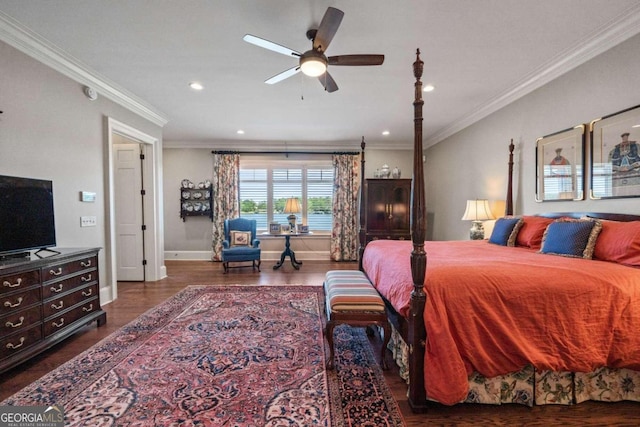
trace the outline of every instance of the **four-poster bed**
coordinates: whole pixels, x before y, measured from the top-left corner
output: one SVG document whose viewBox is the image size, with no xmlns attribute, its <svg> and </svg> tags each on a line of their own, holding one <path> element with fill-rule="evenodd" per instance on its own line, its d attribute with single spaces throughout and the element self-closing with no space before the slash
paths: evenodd
<svg viewBox="0 0 640 427">
<path fill-rule="evenodd" d="M 426 214 L 422 152 L 422 64 L 418 50 L 414 70 L 415 79 L 414 122 L 415 131 L 411 215 L 411 242 L 381 240 L 365 243 L 365 197 L 360 201 L 360 266 L 385 300 L 394 330 L 392 340 L 397 342 L 398 358 L 407 358 L 408 400 L 413 411 L 425 411 L 428 399 L 450 404 L 461 402 L 497 403 L 510 402 L 527 404 L 572 403 L 590 399 L 613 400 L 640 400 L 640 335 L 636 333 L 640 324 L 640 215 L 565 213 L 523 217 L 509 244 L 497 245 L 486 241 L 426 242 Z M 586 229 L 584 257 L 559 256 L 549 248 L 553 237 L 549 230 L 566 226 Z M 607 255 L 622 230 L 617 224 L 628 224 L 633 237 L 627 240 L 626 254 L 615 247 L 611 256 Z M 514 145 L 509 145 L 509 169 L 506 215 L 513 215 L 512 182 Z M 365 186 L 363 140 L 361 164 L 362 190 Z M 591 216 L 599 221 L 570 219 Z M 602 242 L 599 250 L 596 244 L 599 230 Z"/>
</svg>

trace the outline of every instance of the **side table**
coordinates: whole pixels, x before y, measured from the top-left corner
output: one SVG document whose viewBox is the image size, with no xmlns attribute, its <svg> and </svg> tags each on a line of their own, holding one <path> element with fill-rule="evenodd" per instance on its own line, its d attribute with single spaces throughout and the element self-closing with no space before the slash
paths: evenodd
<svg viewBox="0 0 640 427">
<path fill-rule="evenodd" d="M 264 233 L 262 234 L 277 237 L 285 237 L 285 248 L 281 254 L 280 260 L 273 266 L 273 270 L 279 269 L 284 263 L 286 257 L 289 257 L 292 265 L 294 269 L 299 270 L 301 265 L 303 264 L 302 261 L 298 261 L 295 257 L 295 252 L 291 249 L 290 244 L 290 238 L 293 237 L 306 236 L 312 234 L 311 232 L 307 233 L 295 233 L 285 232 L 281 234 L 276 234 Z"/>
</svg>

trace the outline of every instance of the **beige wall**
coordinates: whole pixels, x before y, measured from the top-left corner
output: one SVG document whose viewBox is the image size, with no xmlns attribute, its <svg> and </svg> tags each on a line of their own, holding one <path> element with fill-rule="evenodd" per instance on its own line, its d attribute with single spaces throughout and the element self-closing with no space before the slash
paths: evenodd
<svg viewBox="0 0 640 427">
<path fill-rule="evenodd" d="M 636 36 L 590 61 L 451 137 L 426 150 L 426 163 L 427 207 L 430 222 L 428 226 L 434 240 L 468 239 L 469 222 L 461 220 L 467 199 L 486 198 L 493 200 L 504 199 L 507 187 L 508 142 L 513 138 L 515 146 L 514 197 L 516 214 L 531 214 L 543 212 L 580 211 L 640 213 L 640 199 L 589 200 L 588 195 L 585 201 L 535 202 L 535 155 L 536 139 L 639 104 L 640 70 L 640 36 Z M 587 159 L 586 170 L 588 175 L 589 163 Z"/>
<path fill-rule="evenodd" d="M 213 164 L 213 156 L 210 149 L 196 148 L 167 148 L 163 150 L 165 241 L 165 258 L 182 260 L 189 259 L 211 259 L 212 224 L 208 217 L 189 217 L 183 222 L 179 215 L 179 189 L 181 181 L 186 178 L 196 183 L 205 179 L 211 179 Z M 405 150 L 372 150 L 366 149 L 365 176 L 372 179 L 375 169 L 386 163 L 392 168 L 396 166 L 401 169 L 403 177 L 411 178 L 412 152 Z M 329 259 L 329 236 L 314 235 L 302 238 L 295 238 L 290 242 L 298 260 L 321 259 Z M 261 241 L 262 259 L 267 261 L 279 259 L 284 243 L 281 238 L 265 237 Z"/>
<path fill-rule="evenodd" d="M 108 250 L 105 231 L 106 211 L 107 150 L 106 117 L 111 117 L 160 139 L 163 131 L 156 126 L 103 97 L 91 102 L 84 94 L 82 85 L 29 57 L 0 41 L 0 110 L 4 111 L 0 118 L 0 174 L 53 180 L 55 219 L 57 243 L 59 247 L 100 247 L 101 292 L 110 288 L 113 279 L 105 266 L 105 254 Z M 80 216 L 97 216 L 97 226 L 80 228 Z M 96 192 L 96 203 L 81 203 L 79 196 L 80 191 Z"/>
</svg>

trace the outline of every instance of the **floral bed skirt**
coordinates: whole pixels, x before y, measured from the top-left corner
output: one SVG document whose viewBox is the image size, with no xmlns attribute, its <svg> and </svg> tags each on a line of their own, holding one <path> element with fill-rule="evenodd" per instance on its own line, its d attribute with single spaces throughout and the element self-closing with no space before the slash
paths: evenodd
<svg viewBox="0 0 640 427">
<path fill-rule="evenodd" d="M 529 406 L 551 404 L 571 405 L 589 400 L 615 402 L 625 400 L 640 401 L 640 372 L 627 369 L 614 369 L 603 367 L 593 372 L 583 373 L 544 371 L 536 371 L 533 366 L 528 366 L 520 371 L 492 378 L 487 378 L 475 372 L 469 378 L 469 392 L 464 403 L 498 404 L 509 403 L 517 403 Z M 400 376 L 409 383 L 408 347 L 394 327 L 388 347 L 392 352 L 393 357 L 400 370 Z"/>
</svg>

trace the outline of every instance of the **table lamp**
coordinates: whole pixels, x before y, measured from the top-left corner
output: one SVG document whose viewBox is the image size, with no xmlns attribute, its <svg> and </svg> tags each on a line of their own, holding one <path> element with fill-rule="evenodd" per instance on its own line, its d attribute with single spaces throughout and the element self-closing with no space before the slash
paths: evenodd
<svg viewBox="0 0 640 427">
<path fill-rule="evenodd" d="M 484 199 L 477 199 L 473 200 L 467 200 L 466 209 L 462 218 L 462 220 L 472 220 L 472 226 L 470 230 L 470 240 L 480 240 L 484 239 L 484 229 L 482 221 L 487 220 L 495 219 L 490 209 L 488 200 Z"/>
<path fill-rule="evenodd" d="M 301 206 L 299 200 L 296 198 L 292 197 L 287 199 L 285 204 L 284 213 L 288 213 L 290 214 L 287 218 L 289 222 L 291 232 L 295 232 L 296 216 L 295 214 L 301 212 Z"/>
</svg>

